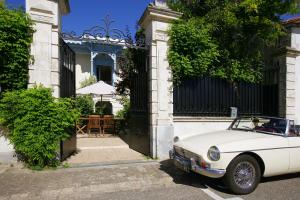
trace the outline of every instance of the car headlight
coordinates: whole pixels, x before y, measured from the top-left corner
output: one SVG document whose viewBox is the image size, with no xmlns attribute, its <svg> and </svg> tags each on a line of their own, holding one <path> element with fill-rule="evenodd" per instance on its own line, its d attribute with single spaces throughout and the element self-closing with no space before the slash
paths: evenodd
<svg viewBox="0 0 300 200">
<path fill-rule="evenodd" d="M 215 146 L 213 146 L 209 148 L 208 153 L 207 155 L 210 160 L 213 161 L 218 161 L 220 158 L 220 153 L 219 149 Z"/>
</svg>

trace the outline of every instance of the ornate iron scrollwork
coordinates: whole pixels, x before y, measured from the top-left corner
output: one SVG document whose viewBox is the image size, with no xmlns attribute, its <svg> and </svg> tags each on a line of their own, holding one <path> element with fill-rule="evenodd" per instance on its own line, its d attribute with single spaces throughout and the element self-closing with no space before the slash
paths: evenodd
<svg viewBox="0 0 300 200">
<path fill-rule="evenodd" d="M 109 44 L 122 44 L 128 47 L 137 48 L 145 48 L 145 37 L 139 37 L 135 42 L 132 38 L 130 33 L 128 29 L 127 29 L 125 33 L 122 31 L 116 28 L 112 28 L 112 24 L 116 21 L 111 20 L 110 16 L 108 15 L 103 19 L 102 20 L 105 26 L 95 26 L 87 30 L 83 31 L 83 34 L 79 36 L 78 37 L 74 31 L 67 33 L 62 33 L 62 38 L 67 40 L 70 39 L 74 40 L 91 41 Z"/>
</svg>

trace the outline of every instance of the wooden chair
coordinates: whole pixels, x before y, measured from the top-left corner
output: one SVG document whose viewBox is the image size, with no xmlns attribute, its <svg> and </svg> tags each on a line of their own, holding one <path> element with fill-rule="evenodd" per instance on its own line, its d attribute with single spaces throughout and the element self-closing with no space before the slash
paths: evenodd
<svg viewBox="0 0 300 200">
<path fill-rule="evenodd" d="M 101 122 L 100 118 L 101 119 L 99 115 L 89 115 L 88 125 L 87 126 L 89 136 L 91 134 L 91 130 L 94 129 L 98 129 L 99 131 L 99 136 L 101 133 Z M 97 138 L 97 134 L 96 132 L 96 136 Z"/>
<path fill-rule="evenodd" d="M 76 134 L 86 134 L 87 132 L 87 126 L 88 118 L 82 117 L 81 117 L 76 124 Z"/>
<path fill-rule="evenodd" d="M 111 130 L 111 131 L 114 136 L 115 132 L 115 127 L 114 116 L 112 115 L 104 115 L 103 120 L 102 131 L 103 129 L 103 136 L 107 130 Z"/>
</svg>

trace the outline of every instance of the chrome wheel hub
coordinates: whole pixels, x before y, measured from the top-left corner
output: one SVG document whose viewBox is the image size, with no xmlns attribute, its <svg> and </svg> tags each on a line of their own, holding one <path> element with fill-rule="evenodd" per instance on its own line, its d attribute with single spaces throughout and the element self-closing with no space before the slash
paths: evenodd
<svg viewBox="0 0 300 200">
<path fill-rule="evenodd" d="M 256 171 L 255 173 L 255 168 L 252 163 L 251 163 L 247 161 L 243 161 L 245 162 L 240 162 L 236 167 L 234 171 L 233 178 L 235 183 L 241 188 L 246 189 L 252 186 L 255 181 Z"/>
</svg>

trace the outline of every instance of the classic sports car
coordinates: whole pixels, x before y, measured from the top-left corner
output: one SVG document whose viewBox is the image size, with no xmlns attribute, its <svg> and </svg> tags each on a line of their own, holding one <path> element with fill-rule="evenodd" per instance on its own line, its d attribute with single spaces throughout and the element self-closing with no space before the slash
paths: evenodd
<svg viewBox="0 0 300 200">
<path fill-rule="evenodd" d="M 300 139 L 299 134 L 295 128 L 294 121 L 281 118 L 263 117 L 244 117 L 235 119 L 231 125 L 227 130 L 192 136 L 185 138 L 174 137 L 174 148 L 170 153 L 170 158 L 174 160 L 175 166 L 187 172 L 195 172 L 213 178 L 223 178 L 226 184 L 231 191 L 237 194 L 248 194 L 255 190 L 260 181 L 261 176 L 266 177 L 290 173 L 300 172 Z"/>
</svg>

